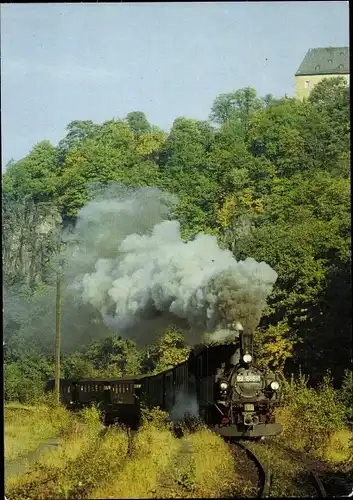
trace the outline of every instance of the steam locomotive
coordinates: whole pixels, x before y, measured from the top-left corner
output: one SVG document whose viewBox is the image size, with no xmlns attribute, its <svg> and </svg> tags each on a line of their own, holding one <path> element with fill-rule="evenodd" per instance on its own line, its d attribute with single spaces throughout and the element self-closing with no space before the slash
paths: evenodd
<svg viewBox="0 0 353 500">
<path fill-rule="evenodd" d="M 194 349 L 187 360 L 173 368 L 153 376 L 140 376 L 127 379 L 116 379 L 73 381 L 61 381 L 61 396 L 68 406 L 78 408 L 97 401 L 104 410 L 107 423 L 115 419 L 126 424 L 136 423 L 140 412 L 141 403 L 151 406 L 157 406 L 169 413 L 171 419 L 175 421 L 192 417 L 199 417 L 216 432 L 226 437 L 260 438 L 266 436 L 274 436 L 281 433 L 283 427 L 275 421 L 274 409 L 280 404 L 280 384 L 277 375 L 269 371 L 261 371 L 253 360 L 252 335 L 243 331 L 242 326 L 238 322 L 234 334 L 234 340 L 231 344 L 211 345 L 204 345 Z M 47 386 L 53 388 L 53 380 Z"/>
<path fill-rule="evenodd" d="M 280 404 L 280 383 L 275 373 L 260 370 L 253 361 L 252 344 L 252 335 L 244 332 L 242 326 L 238 323 L 236 328 L 234 342 L 230 344 L 214 345 L 204 345 L 193 351 L 185 362 L 168 371 L 152 376 L 140 378 L 141 396 L 151 405 L 157 406 L 169 412 L 170 416 L 174 419 L 199 415 L 204 422 L 216 432 L 226 437 L 255 437 L 274 436 L 281 433 L 283 427 L 275 421 L 274 409 Z"/>
</svg>

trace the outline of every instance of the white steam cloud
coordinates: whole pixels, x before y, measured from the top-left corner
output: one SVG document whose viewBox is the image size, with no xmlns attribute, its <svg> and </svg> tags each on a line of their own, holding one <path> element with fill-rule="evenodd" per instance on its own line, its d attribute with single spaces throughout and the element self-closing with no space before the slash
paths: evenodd
<svg viewBox="0 0 353 500">
<path fill-rule="evenodd" d="M 138 340 L 149 341 L 150 332 L 165 319 L 176 323 L 180 320 L 189 327 L 188 342 L 194 344 L 204 340 L 204 332 L 213 332 L 208 340 L 224 339 L 227 331 L 238 321 L 247 329 L 252 329 L 258 324 L 267 299 L 277 278 L 276 272 L 265 262 L 256 262 L 252 257 L 238 263 L 230 251 L 220 249 L 215 236 L 199 233 L 193 241 L 183 242 L 180 232 L 180 223 L 176 220 L 168 220 L 171 208 L 175 206 L 177 199 L 155 189 L 146 188 L 137 190 L 120 191 L 118 195 L 110 194 L 90 202 L 80 211 L 74 237 L 78 241 L 75 251 L 70 255 L 69 262 L 76 278 L 72 284 L 85 304 L 89 304 L 100 313 L 105 322 L 116 329 L 119 333 L 134 332 Z"/>
<path fill-rule="evenodd" d="M 174 422 L 181 421 L 186 418 L 195 418 L 199 417 L 199 407 L 197 399 L 196 394 L 188 394 L 185 392 L 177 392 L 176 396 L 176 400 L 175 404 L 169 413 L 170 419 Z"/>
</svg>

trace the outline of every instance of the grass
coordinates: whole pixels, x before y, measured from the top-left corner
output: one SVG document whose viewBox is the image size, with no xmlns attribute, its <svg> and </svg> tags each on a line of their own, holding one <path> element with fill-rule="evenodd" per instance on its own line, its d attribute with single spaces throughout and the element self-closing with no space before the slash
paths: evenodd
<svg viewBox="0 0 353 500">
<path fill-rule="evenodd" d="M 157 498 L 202 498 L 225 497 L 229 496 L 235 491 L 237 480 L 233 458 L 229 449 L 221 438 L 205 428 L 201 428 L 194 433 L 185 435 L 179 442 L 178 453 L 174 454 L 172 464 L 160 478 L 155 494 Z"/>
<path fill-rule="evenodd" d="M 67 414 L 68 424 L 63 431 L 62 440 L 59 446 L 55 449 L 42 454 L 28 470 L 26 474 L 9 478 L 6 482 L 6 488 L 7 496 L 19 499 L 39 499 L 51 497 L 69 498 L 68 494 L 76 485 L 78 468 L 83 468 L 82 457 L 92 457 L 92 448 L 98 444 L 101 427 L 98 413 L 94 408 L 83 411 L 79 416 Z"/>
<path fill-rule="evenodd" d="M 67 426 L 69 422 L 69 414 L 63 407 L 50 408 L 46 406 L 24 406 L 18 405 L 5 405 L 4 412 L 4 435 L 5 463 L 9 462 L 23 456 L 36 449 L 42 443 L 46 440 L 55 436 Z"/>
<path fill-rule="evenodd" d="M 271 471 L 271 485 L 269 497 L 274 498 L 286 498 L 290 497 L 299 498 L 303 497 L 306 498 L 316 496 L 316 492 L 313 486 L 307 468 L 300 461 L 290 457 L 287 453 L 268 443 L 264 444 L 252 442 L 248 445 L 260 459 L 264 463 L 269 463 Z"/>
<path fill-rule="evenodd" d="M 174 437 L 169 429 L 163 429 L 147 422 L 139 431 L 135 436 L 131 456 L 126 460 L 121 469 L 113 479 L 111 474 L 111 480 L 102 485 L 94 490 L 89 498 L 154 498 L 159 475 L 168 468 L 172 461 L 173 456 L 177 453 L 179 441 Z"/>
<path fill-rule="evenodd" d="M 77 414 L 68 413 L 62 408 L 48 408 L 29 407 L 25 409 L 18 407 L 5 407 L 5 458 L 22 456 L 45 439 L 60 432 L 61 440 L 58 446 L 41 454 L 23 475 L 6 478 L 6 497 L 22 500 L 57 498 L 217 498 L 248 495 L 248 491 L 240 472 L 237 476 L 237 463 L 223 439 L 204 427 L 198 426 L 194 433 L 186 432 L 180 440 L 176 437 L 164 413 L 157 409 L 147 414 L 143 425 L 135 435 L 130 452 L 128 430 L 118 427 L 102 428 L 97 408 L 89 408 Z M 314 495 L 305 466 L 270 444 L 251 443 L 261 460 L 270 462 L 273 475 L 271 489 L 271 497 L 301 497 Z M 333 434 L 324 451 L 326 460 L 335 463 L 346 463 L 350 450 L 349 445 L 352 434 L 344 429 Z M 284 436 L 278 439 L 294 449 L 299 449 L 306 445 L 306 436 L 289 435 L 292 428 L 292 416 L 282 408 L 281 420 L 284 426 Z"/>
</svg>

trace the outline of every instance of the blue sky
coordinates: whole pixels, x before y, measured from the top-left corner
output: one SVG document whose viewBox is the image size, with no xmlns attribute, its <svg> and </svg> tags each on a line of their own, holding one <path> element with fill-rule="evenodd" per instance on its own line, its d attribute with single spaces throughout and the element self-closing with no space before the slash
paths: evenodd
<svg viewBox="0 0 353 500">
<path fill-rule="evenodd" d="M 1 4 L 1 64 L 2 158 L 4 166 L 12 157 L 17 160 L 26 155 L 35 144 L 47 138 L 55 145 L 65 134 L 65 126 L 72 120 L 92 120 L 97 123 L 113 118 L 124 117 L 128 112 L 136 110 L 144 111 L 150 122 L 168 131 L 176 117 L 183 116 L 199 119 L 207 119 L 213 101 L 218 94 L 253 85 L 261 96 L 271 92 L 274 96 L 294 95 L 294 74 L 308 49 L 312 47 L 339 46 L 349 45 L 348 2 L 320 2 L 194 3 L 69 4 Z"/>
</svg>

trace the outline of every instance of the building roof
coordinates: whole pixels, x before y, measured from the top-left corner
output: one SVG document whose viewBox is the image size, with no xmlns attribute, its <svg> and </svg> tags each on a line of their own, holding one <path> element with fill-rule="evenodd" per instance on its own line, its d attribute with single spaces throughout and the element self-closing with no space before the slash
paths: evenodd
<svg viewBox="0 0 353 500">
<path fill-rule="evenodd" d="M 295 74 L 295 76 L 308 75 L 338 74 L 349 74 L 349 47 L 329 47 L 325 48 L 313 48 L 309 49 L 298 70 Z"/>
</svg>

